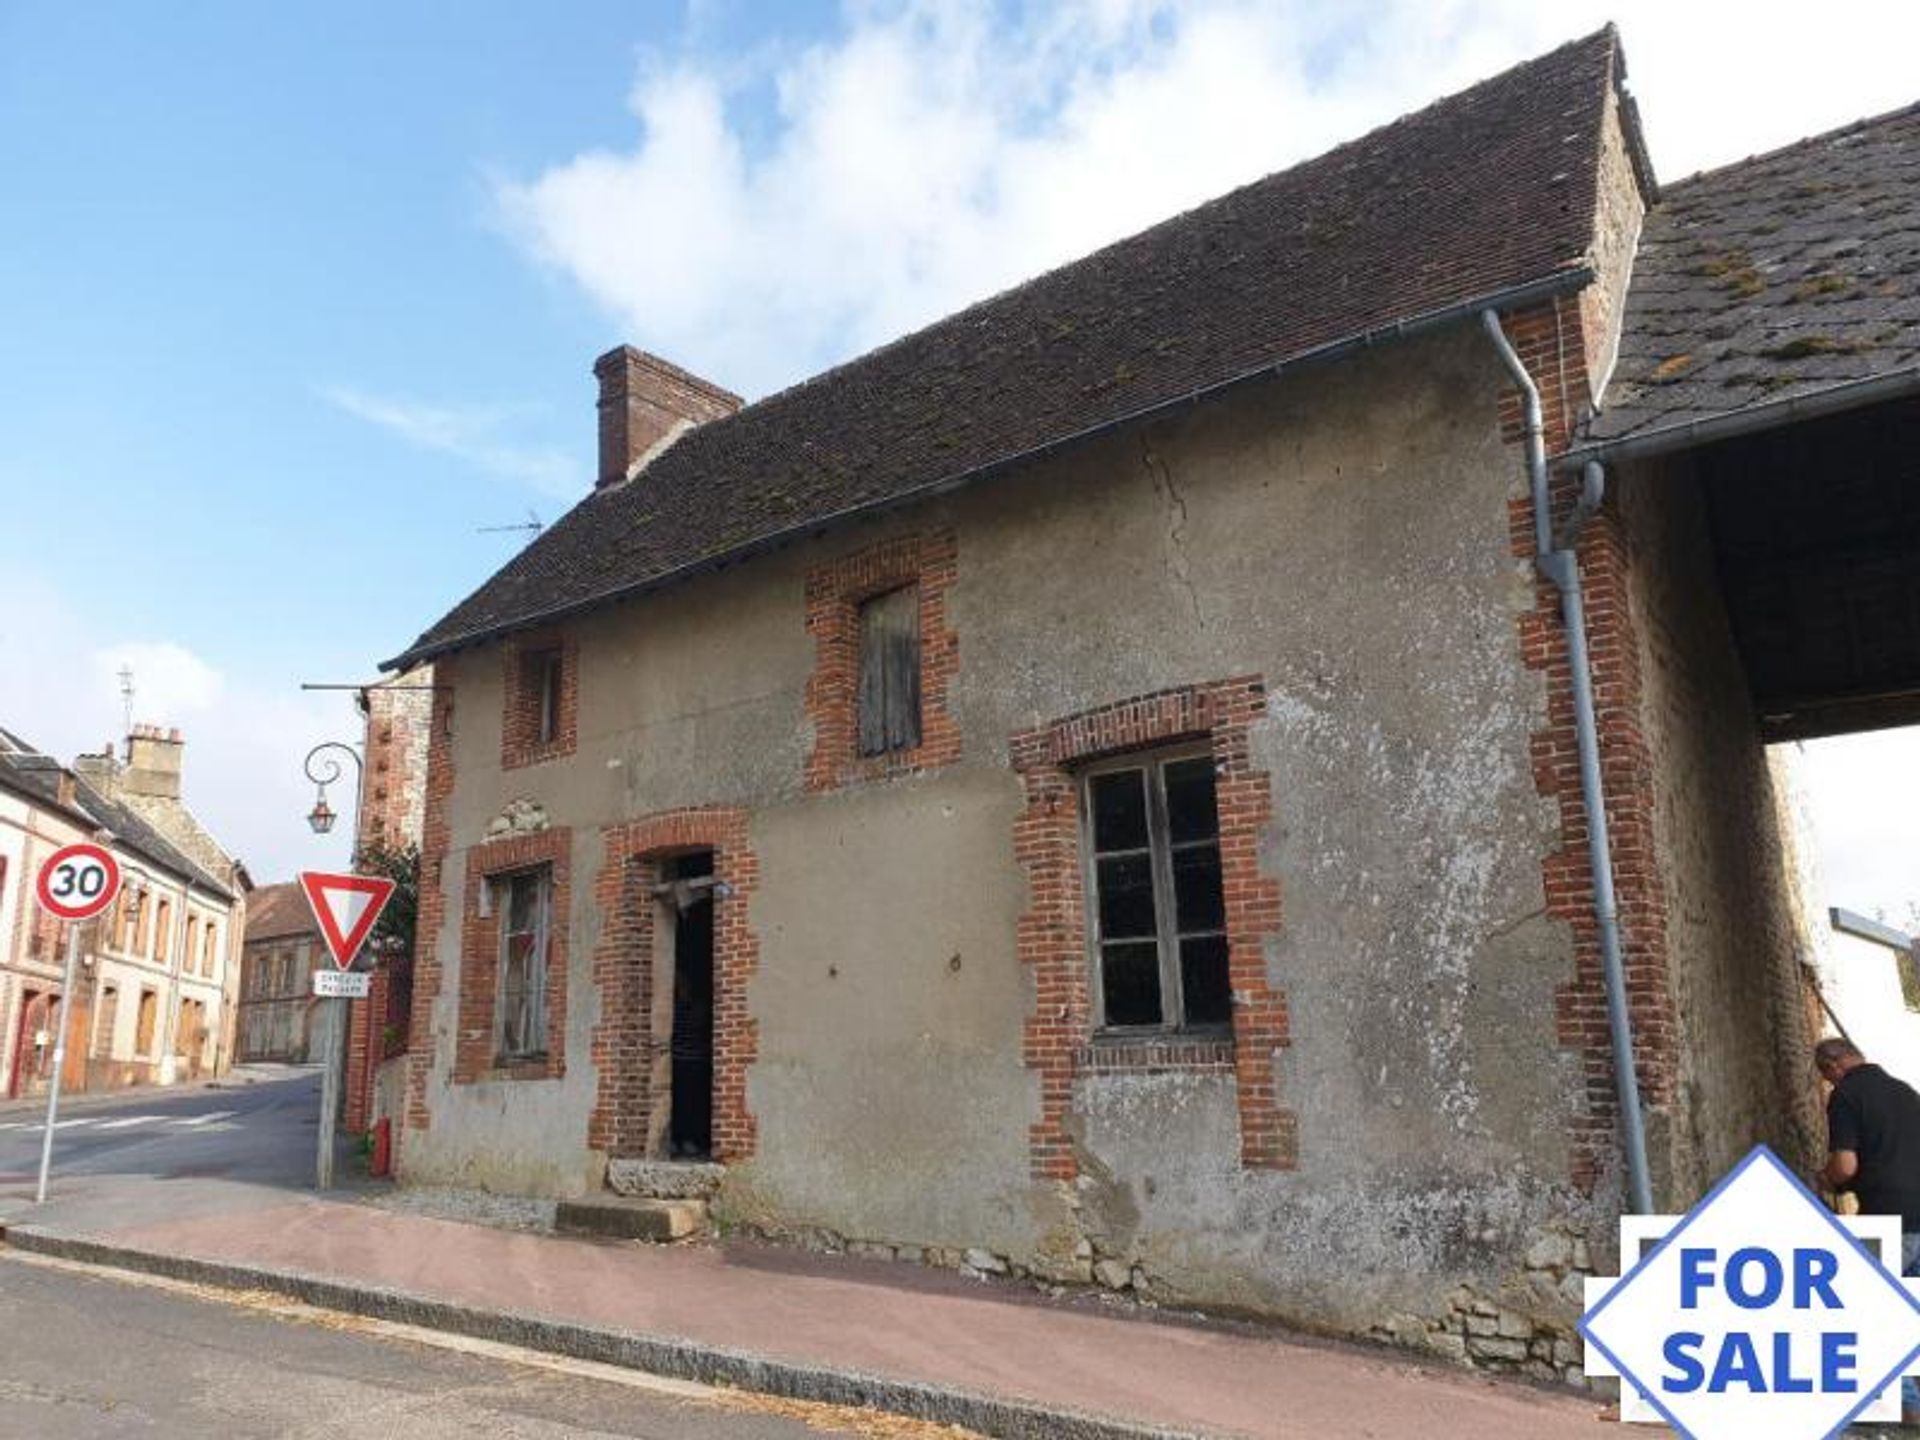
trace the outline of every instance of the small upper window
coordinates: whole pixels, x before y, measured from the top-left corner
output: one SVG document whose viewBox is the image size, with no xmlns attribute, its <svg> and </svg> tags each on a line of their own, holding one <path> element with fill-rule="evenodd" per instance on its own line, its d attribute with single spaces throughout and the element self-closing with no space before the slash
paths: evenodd
<svg viewBox="0 0 1920 1440">
<path fill-rule="evenodd" d="M 862 756 L 874 756 L 916 748 L 921 742 L 921 692 L 919 586 L 909 585 L 869 599 L 859 606 L 858 749 Z"/>
<path fill-rule="evenodd" d="M 497 1008 L 498 1055 L 504 1060 L 539 1058 L 547 1053 L 546 1021 L 547 955 L 552 871 L 547 867 L 507 875 L 495 881 L 500 921 L 500 945 Z"/>
<path fill-rule="evenodd" d="M 537 744 L 550 744 L 559 738 L 561 731 L 561 708 L 564 683 L 564 654 L 559 647 L 535 651 L 527 657 L 530 688 L 537 707 L 534 738 Z"/>
<path fill-rule="evenodd" d="M 1207 753 L 1132 758 L 1090 771 L 1085 778 L 1091 877 L 1096 1013 L 1103 1029 L 1218 1030 L 1231 1022 L 1231 1001 L 1213 761 Z"/>
</svg>

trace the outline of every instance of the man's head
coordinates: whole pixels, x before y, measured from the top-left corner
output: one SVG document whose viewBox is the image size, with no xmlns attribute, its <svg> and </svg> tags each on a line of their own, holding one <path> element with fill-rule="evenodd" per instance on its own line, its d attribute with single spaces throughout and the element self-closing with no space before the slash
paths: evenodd
<svg viewBox="0 0 1920 1440">
<path fill-rule="evenodd" d="M 1853 1043 L 1845 1039 L 1836 1037 L 1819 1041 L 1814 1050 L 1814 1063 L 1820 1074 L 1831 1083 L 1836 1083 L 1850 1071 L 1865 1062 L 1865 1058 Z"/>
</svg>

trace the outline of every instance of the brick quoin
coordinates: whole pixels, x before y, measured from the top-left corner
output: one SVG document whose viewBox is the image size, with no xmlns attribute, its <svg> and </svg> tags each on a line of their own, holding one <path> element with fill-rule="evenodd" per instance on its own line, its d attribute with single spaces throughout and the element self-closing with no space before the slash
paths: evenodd
<svg viewBox="0 0 1920 1440">
<path fill-rule="evenodd" d="M 350 1134 L 364 1133 L 372 1124 L 372 1103 L 378 1069 L 384 1057 L 384 1032 L 390 974 L 384 966 L 371 972 L 369 998 L 350 1002 L 346 1083 L 344 1089 L 342 1128 Z"/>
<path fill-rule="evenodd" d="M 1087 711 L 1010 737 L 1011 761 L 1025 784 L 1027 803 L 1014 828 L 1014 854 L 1027 873 L 1029 896 L 1017 930 L 1020 959 L 1033 970 L 1035 1001 L 1025 1029 L 1023 1060 L 1040 1078 L 1041 1118 L 1030 1130 L 1030 1163 L 1036 1179 L 1072 1180 L 1079 1165 L 1065 1122 L 1077 1078 L 1085 1073 L 1232 1070 L 1236 1080 L 1244 1168 L 1289 1169 L 1297 1163 L 1296 1116 L 1278 1104 L 1274 1051 L 1290 1042 L 1285 995 L 1268 983 L 1263 942 L 1279 930 L 1279 881 L 1260 873 L 1258 847 L 1272 810 L 1269 777 L 1250 763 L 1249 726 L 1264 712 L 1265 688 L 1260 677 L 1245 676 L 1160 692 Z M 1232 1000 L 1232 1039 L 1228 1041 L 1172 1036 L 1143 1047 L 1104 1046 L 1092 1030 L 1077 764 L 1116 754 L 1191 739 L 1209 740 L 1214 760 Z"/>
<path fill-rule="evenodd" d="M 948 712 L 948 693 L 958 669 L 958 638 L 948 626 L 948 594 L 957 573 L 957 541 L 951 530 L 881 542 L 809 571 L 805 584 L 806 628 L 816 641 L 816 662 L 805 692 L 805 710 L 814 727 L 815 740 L 804 778 L 809 791 L 825 791 L 866 779 L 938 769 L 960 758 L 961 739 L 957 723 Z M 918 585 L 921 674 L 921 742 L 911 749 L 864 757 L 857 752 L 857 705 L 859 654 L 859 606 L 866 600 L 910 584 Z"/>
<path fill-rule="evenodd" d="M 432 1117 L 427 1100 L 428 1085 L 438 1057 L 432 1016 L 444 973 L 440 948 L 445 912 L 445 862 L 450 846 L 449 806 L 455 779 L 451 738 L 455 721 L 455 660 L 446 656 L 437 663 L 431 701 L 431 728 L 428 740 L 412 1005 L 409 1026 L 404 1129 L 426 1130 Z"/>
<path fill-rule="evenodd" d="M 568 946 L 571 911 L 570 859 L 572 831 L 565 826 L 531 833 L 512 835 L 471 847 L 466 856 L 453 1078 L 456 1085 L 486 1079 L 557 1079 L 564 1076 Z M 490 915 L 480 914 L 480 900 L 487 884 L 499 877 L 542 866 L 552 868 L 547 964 L 546 1054 L 540 1058 L 504 1062 L 497 1056 L 497 996 L 501 913 L 497 904 Z"/>
<path fill-rule="evenodd" d="M 577 640 L 569 633 L 547 630 L 515 636 L 502 646 L 504 705 L 501 762 L 504 771 L 573 755 L 577 747 L 578 673 Z M 532 663 L 534 656 L 553 650 L 561 652 L 562 678 L 554 737 L 545 743 L 538 739 L 543 701 L 540 678 Z"/>
<path fill-rule="evenodd" d="M 1639 643 L 1630 603 L 1628 554 L 1617 508 L 1611 499 L 1583 528 L 1579 550 L 1601 762 L 1639 1084 L 1649 1106 L 1671 1107 L 1679 1093 L 1679 1034 L 1669 968 L 1665 891 L 1657 866 L 1652 756 L 1643 726 Z M 1536 572 L 1534 604 L 1518 621 L 1522 660 L 1549 680 L 1545 723 L 1531 738 L 1532 766 L 1537 790 L 1559 804 L 1561 841 L 1542 864 L 1547 914 L 1568 924 L 1574 940 L 1574 975 L 1556 992 L 1556 1040 L 1581 1058 L 1581 1105 L 1571 1125 L 1571 1180 L 1591 1194 L 1617 1144 L 1618 1109 L 1576 737 L 1570 666 L 1557 589 Z M 1503 327 L 1541 391 L 1548 454 L 1564 453 L 1590 397 L 1579 303 L 1566 297 L 1503 318 Z M 1535 551 L 1531 496 L 1510 502 L 1510 542 L 1514 555 L 1531 559 Z M 1524 437 L 1521 398 L 1510 388 L 1501 401 L 1502 436 L 1517 445 Z M 1557 521 L 1571 510 L 1579 488 L 1576 475 L 1555 474 L 1548 499 Z"/>
<path fill-rule="evenodd" d="M 690 851 L 711 850 L 715 876 L 728 890 L 714 901 L 714 984 L 713 1157 L 722 1164 L 745 1160 L 754 1153 L 758 1128 L 747 1104 L 747 1072 L 757 1055 L 757 1026 L 748 1009 L 748 987 L 758 967 L 758 939 L 750 925 L 750 903 L 758 883 L 758 860 L 750 846 L 747 812 L 733 807 L 694 807 L 663 812 L 604 829 L 605 856 L 595 885 L 594 904 L 602 919 L 601 938 L 592 958 L 592 979 L 601 999 L 601 1019 L 592 1029 L 590 1046 L 599 1085 L 588 1125 L 588 1147 L 617 1159 L 653 1159 L 653 1136 L 663 1133 L 669 1096 L 654 1094 L 654 1072 L 671 1039 L 654 1026 L 658 944 L 653 886 L 663 878 L 664 860 Z"/>
</svg>

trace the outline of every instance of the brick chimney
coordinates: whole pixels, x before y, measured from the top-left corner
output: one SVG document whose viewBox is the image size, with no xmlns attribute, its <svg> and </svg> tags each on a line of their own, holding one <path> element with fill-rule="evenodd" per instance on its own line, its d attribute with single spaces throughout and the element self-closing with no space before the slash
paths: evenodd
<svg viewBox="0 0 1920 1440">
<path fill-rule="evenodd" d="M 127 739 L 127 767 L 121 781 L 125 793 L 156 798 L 179 799 L 181 792 L 184 740 L 179 729 L 164 730 L 159 726 L 137 723 Z"/>
<path fill-rule="evenodd" d="M 620 346 L 597 359 L 593 370 L 599 382 L 599 470 L 595 488 L 604 488 L 630 478 L 688 429 L 707 421 L 731 415 L 743 405 L 741 398 L 657 357 L 629 346 Z"/>
</svg>

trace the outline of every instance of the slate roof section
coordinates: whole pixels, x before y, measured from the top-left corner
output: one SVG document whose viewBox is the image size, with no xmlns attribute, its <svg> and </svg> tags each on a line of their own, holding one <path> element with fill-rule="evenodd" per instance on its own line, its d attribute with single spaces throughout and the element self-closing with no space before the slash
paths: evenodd
<svg viewBox="0 0 1920 1440">
<path fill-rule="evenodd" d="M 10 732 L 0 731 L 6 743 L 0 743 L 0 783 L 36 802 L 72 816 L 78 822 L 111 830 L 117 846 L 224 899 L 235 899 L 233 887 L 180 850 L 131 807 L 116 801 L 80 776 L 73 776 L 74 798 L 72 805 L 60 803 L 60 778 L 67 768 Z"/>
<path fill-rule="evenodd" d="M 1645 224 L 1628 298 L 1620 356 L 1601 411 L 1588 427 L 1580 451 L 1673 433 L 1748 411 L 1920 368 L 1920 104 L 1664 187 Z"/>
<path fill-rule="evenodd" d="M 298 882 L 283 882 L 257 888 L 249 894 L 244 943 L 308 935 L 318 936 L 320 932 L 311 908 Z"/>
<path fill-rule="evenodd" d="M 1309 161 L 1249 185 L 687 434 L 632 482 L 589 495 L 385 668 L 396 669 L 460 645 L 639 591 L 818 528 L 841 516 L 900 502 L 996 471 L 1072 438 L 1209 392 L 1306 356 L 1534 286 L 1578 287 L 1587 277 L 1607 95 L 1625 78 L 1616 33 L 1609 26 Z"/>
</svg>

